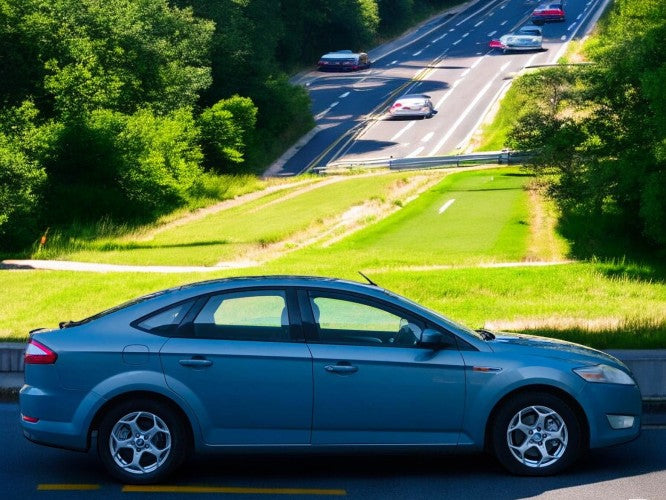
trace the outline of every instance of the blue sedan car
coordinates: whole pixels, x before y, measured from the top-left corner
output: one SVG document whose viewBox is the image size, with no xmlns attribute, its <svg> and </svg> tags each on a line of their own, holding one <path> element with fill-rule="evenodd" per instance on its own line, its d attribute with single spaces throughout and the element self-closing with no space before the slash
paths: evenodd
<svg viewBox="0 0 666 500">
<path fill-rule="evenodd" d="M 541 475 L 557 473 L 573 463 L 586 449 L 626 442 L 638 437 L 641 420 L 641 395 L 628 367 L 609 355 L 579 345 L 542 338 L 470 330 L 430 310 L 375 285 L 325 278 L 276 276 L 223 279 L 182 286 L 145 296 L 81 321 L 61 323 L 61 329 L 32 331 L 25 356 L 25 383 L 20 393 L 21 424 L 26 437 L 35 443 L 84 451 L 95 441 L 100 460 L 112 476 L 125 483 L 161 482 L 193 452 L 258 449 L 286 453 L 292 450 L 422 449 L 489 450 L 512 474 Z"/>
</svg>

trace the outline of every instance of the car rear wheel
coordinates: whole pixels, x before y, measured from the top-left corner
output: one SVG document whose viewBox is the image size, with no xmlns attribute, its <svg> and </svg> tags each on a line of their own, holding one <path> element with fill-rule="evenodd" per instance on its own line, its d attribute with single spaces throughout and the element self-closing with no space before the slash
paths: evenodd
<svg viewBox="0 0 666 500">
<path fill-rule="evenodd" d="M 507 401 L 500 409 L 492 425 L 492 435 L 494 451 L 498 460 L 509 472 L 520 475 L 539 476 L 558 473 L 573 463 L 580 455 L 582 444 L 582 436 L 580 423 L 571 407 L 563 400 L 551 394 L 545 393 L 524 393 L 516 396 Z"/>
<path fill-rule="evenodd" d="M 186 455 L 186 432 L 181 418 L 167 404 L 150 400 L 130 400 L 122 403 L 112 408 L 101 420 L 97 442 L 98 455 L 108 472 L 119 481 L 130 484 L 144 484 L 158 482 L 167 476 L 182 463 Z"/>
</svg>

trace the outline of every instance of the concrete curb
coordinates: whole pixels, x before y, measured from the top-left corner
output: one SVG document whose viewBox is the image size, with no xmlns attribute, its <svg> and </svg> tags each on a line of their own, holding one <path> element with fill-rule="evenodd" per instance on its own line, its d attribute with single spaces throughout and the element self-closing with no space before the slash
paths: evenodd
<svg viewBox="0 0 666 500">
<path fill-rule="evenodd" d="M 666 398 L 666 350 L 607 350 L 608 353 L 624 362 L 632 371 L 640 387 L 644 399 L 657 398 Z"/>
<path fill-rule="evenodd" d="M 0 376 L 4 378 L 4 374 L 8 372 L 23 372 L 24 368 L 23 355 L 26 348 L 26 343 L 0 342 Z M 4 384 L 0 384 L 0 386 L 4 386 Z"/>
</svg>

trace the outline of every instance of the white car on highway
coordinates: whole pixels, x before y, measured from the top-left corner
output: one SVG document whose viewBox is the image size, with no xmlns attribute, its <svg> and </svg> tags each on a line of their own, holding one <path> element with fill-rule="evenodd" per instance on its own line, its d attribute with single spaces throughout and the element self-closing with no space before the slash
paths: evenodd
<svg viewBox="0 0 666 500">
<path fill-rule="evenodd" d="M 516 31 L 502 36 L 498 39 L 490 40 L 489 47 L 495 49 L 500 49 L 505 52 L 510 51 L 542 50 L 542 28 L 532 25 L 526 25 L 521 27 Z"/>
</svg>

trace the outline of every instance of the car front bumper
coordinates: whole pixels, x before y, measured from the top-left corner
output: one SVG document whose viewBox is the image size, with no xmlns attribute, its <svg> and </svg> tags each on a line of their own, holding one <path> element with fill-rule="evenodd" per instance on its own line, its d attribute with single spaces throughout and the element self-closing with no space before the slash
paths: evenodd
<svg viewBox="0 0 666 500">
<path fill-rule="evenodd" d="M 628 385 L 593 383 L 587 383 L 580 396 L 580 400 L 585 402 L 585 410 L 587 414 L 590 434 L 589 439 L 590 449 L 618 444 L 630 441 L 638 437 L 640 433 L 642 416 L 642 401 L 639 388 L 635 385 Z M 633 417 L 633 419 L 620 417 Z M 628 424 L 631 419 L 631 425 Z"/>
</svg>

